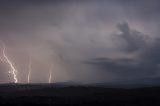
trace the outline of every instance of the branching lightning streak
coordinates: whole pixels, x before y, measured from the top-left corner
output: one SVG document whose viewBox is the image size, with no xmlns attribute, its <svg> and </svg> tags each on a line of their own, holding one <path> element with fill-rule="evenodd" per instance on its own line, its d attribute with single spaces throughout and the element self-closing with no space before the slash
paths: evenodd
<svg viewBox="0 0 160 106">
<path fill-rule="evenodd" d="M 53 66 L 51 63 L 49 70 L 49 76 L 48 83 L 51 83 L 52 78 L 52 74 Z"/>
<path fill-rule="evenodd" d="M 27 80 L 29 84 L 30 82 L 30 77 L 32 69 L 32 67 L 31 56 L 29 58 L 29 63 L 28 67 L 29 71 L 28 70 L 28 75 Z"/>
<path fill-rule="evenodd" d="M 6 47 L 4 43 L 2 43 L 3 45 L 3 56 L 5 60 L 4 60 L 10 67 L 11 68 L 9 72 L 10 73 L 13 75 L 14 83 L 17 83 L 18 82 L 17 73 L 18 72 L 14 66 L 13 64 L 8 57 L 5 52 L 6 51 Z"/>
</svg>

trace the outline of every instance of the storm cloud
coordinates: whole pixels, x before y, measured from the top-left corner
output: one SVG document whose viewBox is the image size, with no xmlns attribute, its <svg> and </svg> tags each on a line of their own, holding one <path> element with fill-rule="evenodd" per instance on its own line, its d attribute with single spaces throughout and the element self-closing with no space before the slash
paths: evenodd
<svg viewBox="0 0 160 106">
<path fill-rule="evenodd" d="M 111 0 L 113 1 L 105 0 L 87 0 L 83 1 L 77 0 L 36 0 L 26 0 L 28 1 L 20 0 L 2 0 L 0 3 L 0 40 L 4 42 L 6 46 L 6 53 L 14 64 L 18 71 L 17 77 L 21 83 L 26 83 L 27 79 L 29 56 L 32 56 L 32 71 L 31 83 L 42 82 L 46 83 L 48 79 L 49 69 L 50 64 L 53 64 L 53 78 L 52 82 L 64 82 L 68 81 L 85 83 L 104 82 L 119 80 L 135 79 L 140 78 L 153 76 L 159 76 L 159 61 L 160 63 L 159 54 L 160 50 L 159 46 L 159 29 L 160 25 L 159 21 L 160 17 L 159 10 L 159 0 Z M 8 65 L 2 62 L 0 64 L 0 83 L 13 82 L 12 76 L 8 72 Z M 0 52 L 2 58 L 2 49 Z"/>
</svg>

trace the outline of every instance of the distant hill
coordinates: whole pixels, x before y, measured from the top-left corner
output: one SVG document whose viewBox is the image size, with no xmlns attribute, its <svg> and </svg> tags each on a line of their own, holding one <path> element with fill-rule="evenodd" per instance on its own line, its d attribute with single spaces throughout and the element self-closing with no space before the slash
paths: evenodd
<svg viewBox="0 0 160 106">
<path fill-rule="evenodd" d="M 99 105 L 114 106 L 159 106 L 160 104 L 160 87 L 152 87 L 132 88 L 128 89 L 120 88 L 116 88 L 106 87 L 108 86 L 102 87 L 98 86 L 94 87 L 89 85 L 81 86 L 63 86 L 65 87 L 59 86 L 60 87 L 53 85 L 55 84 L 2 84 L 4 85 L 0 85 L 0 105 L 16 105 L 20 106 L 27 105 L 43 105 L 48 106 L 46 105 L 52 106 L 50 105 L 57 106 L 57 105 L 64 106 L 91 106 Z"/>
<path fill-rule="evenodd" d="M 102 87 L 106 87 L 121 88 L 132 88 L 147 87 L 153 87 L 160 86 L 160 77 L 149 77 L 147 78 L 143 78 L 131 80 L 118 81 L 112 82 L 100 83 L 96 83 L 90 85 Z"/>
<path fill-rule="evenodd" d="M 0 84 L 0 90 L 2 86 L 8 88 L 10 88 L 15 89 L 13 88 L 20 89 L 37 89 L 47 87 L 52 87 L 50 88 L 55 87 L 53 88 L 59 87 L 57 88 L 62 87 L 72 87 L 70 86 L 74 87 L 75 85 L 75 87 L 79 86 L 88 87 L 97 87 L 114 88 L 131 88 L 148 87 L 153 87 L 160 86 L 160 77 L 147 77 L 149 78 L 145 78 L 130 80 L 119 81 L 111 82 L 95 83 L 87 84 L 72 82 L 68 82 L 52 83 L 51 84 L 45 83 L 34 83 L 26 84 L 20 83 L 16 84 L 12 83 Z M 16 85 L 18 86 L 15 86 Z"/>
</svg>

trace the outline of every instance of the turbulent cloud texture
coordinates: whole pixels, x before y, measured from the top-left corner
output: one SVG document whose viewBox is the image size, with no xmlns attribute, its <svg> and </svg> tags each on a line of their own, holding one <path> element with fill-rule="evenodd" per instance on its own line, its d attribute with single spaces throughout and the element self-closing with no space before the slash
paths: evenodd
<svg viewBox="0 0 160 106">
<path fill-rule="evenodd" d="M 159 11 L 159 0 L 92 0 L 94 1 L 88 0 L 84 1 L 76 0 L 35 0 L 36 1 L 30 0 L 7 0 L 9 1 L 2 0 L 0 3 L 0 40 L 5 43 L 7 56 L 11 59 L 18 71 L 17 77 L 21 83 L 27 83 L 27 77 L 29 61 L 29 57 L 32 56 L 32 70 L 30 83 L 45 83 L 48 81 L 50 64 L 53 64 L 52 82 L 64 82 L 68 81 L 85 83 L 104 82 L 109 82 L 121 80 L 137 79 L 149 77 L 159 77 L 160 60 L 159 55 L 160 54 L 159 39 L 160 16 Z M 8 72 L 8 65 L 2 62 L 0 64 L 0 83 L 6 83 L 13 82 L 12 76 Z M 0 50 L 0 54 L 2 57 L 2 50 Z"/>
</svg>

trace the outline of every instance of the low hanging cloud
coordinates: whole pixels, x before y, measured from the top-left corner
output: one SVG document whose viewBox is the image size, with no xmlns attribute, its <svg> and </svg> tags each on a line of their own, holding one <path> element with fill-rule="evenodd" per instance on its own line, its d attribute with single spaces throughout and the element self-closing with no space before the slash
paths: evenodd
<svg viewBox="0 0 160 106">
<path fill-rule="evenodd" d="M 160 43 L 160 38 L 158 37 L 159 38 L 155 38 L 154 41 L 149 45 L 151 46 L 149 46 L 141 53 L 139 57 L 141 57 L 142 60 L 151 64 L 158 64 L 156 65 L 160 64 L 160 56 L 159 58 L 160 50 L 160 45 L 159 47 Z"/>
<path fill-rule="evenodd" d="M 135 60 L 131 59 L 124 58 L 122 59 L 118 59 L 102 58 L 97 58 L 95 59 L 91 60 L 93 61 L 88 62 L 88 64 L 91 64 L 98 68 L 99 70 L 108 72 L 109 73 L 114 76 L 115 79 L 113 80 L 120 79 L 122 80 L 127 79 L 131 79 L 142 78 L 148 76 L 153 76 L 157 74 L 158 68 L 155 64 L 147 64 L 141 63 Z"/>
<path fill-rule="evenodd" d="M 159 44 L 160 40 L 156 38 L 152 39 L 148 37 L 144 34 L 136 30 L 132 30 L 129 25 L 129 24 L 125 22 L 125 23 L 118 24 L 117 27 L 119 29 L 120 33 L 116 34 L 114 34 L 115 39 L 113 40 L 118 40 L 118 43 L 121 44 L 126 44 L 122 46 L 117 45 L 118 47 L 117 51 L 119 51 L 123 52 L 127 55 L 128 54 L 135 55 L 132 57 L 128 57 L 126 56 L 115 59 L 108 57 L 102 57 L 91 59 L 88 63 L 98 68 L 99 70 L 108 72 L 115 76 L 115 80 L 118 79 L 122 80 L 129 79 L 139 79 L 147 77 L 156 77 L 160 76 L 160 66 L 159 68 L 160 60 L 159 56 L 160 52 L 160 49 Z M 134 52 L 139 52 L 136 54 L 134 54 Z"/>
</svg>

